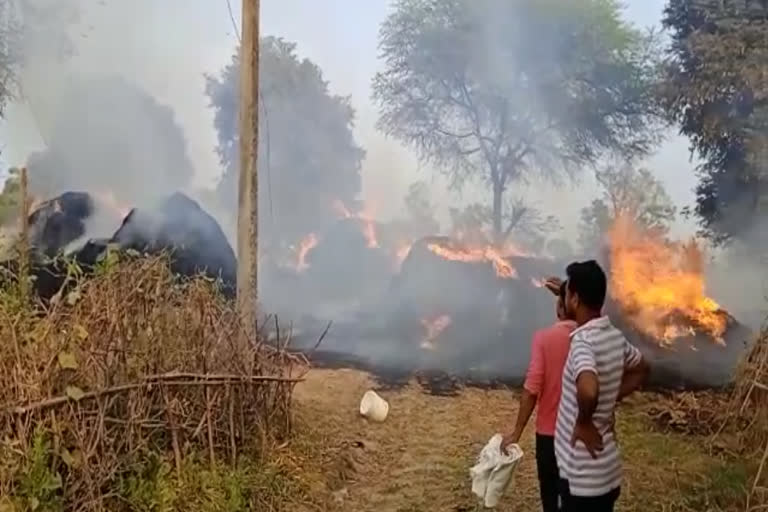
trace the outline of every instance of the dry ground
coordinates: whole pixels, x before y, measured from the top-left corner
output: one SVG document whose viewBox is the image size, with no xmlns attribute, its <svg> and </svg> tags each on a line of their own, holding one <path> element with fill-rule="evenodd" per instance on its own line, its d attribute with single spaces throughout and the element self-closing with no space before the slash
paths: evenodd
<svg viewBox="0 0 768 512">
<path fill-rule="evenodd" d="M 516 395 L 513 391 L 466 389 L 457 397 L 439 397 L 428 395 L 415 385 L 399 390 L 379 392 L 390 402 L 390 415 L 384 424 L 369 423 L 358 415 L 359 400 L 365 391 L 377 385 L 366 373 L 350 370 L 312 370 L 296 390 L 297 435 L 289 447 L 283 449 L 285 459 L 300 475 L 304 492 L 303 502 L 288 506 L 285 510 L 317 510 L 403 512 L 442 511 L 471 511 L 476 509 L 476 501 L 470 493 L 468 471 L 481 447 L 495 433 L 513 421 L 517 405 Z M 621 407 L 618 417 L 626 474 L 619 511 L 699 511 L 742 510 L 748 468 L 719 441 L 713 445 L 706 436 L 659 431 L 647 412 L 661 400 L 657 395 L 640 395 Z M 531 427 L 521 443 L 527 454 L 499 511 L 539 511 Z"/>
</svg>

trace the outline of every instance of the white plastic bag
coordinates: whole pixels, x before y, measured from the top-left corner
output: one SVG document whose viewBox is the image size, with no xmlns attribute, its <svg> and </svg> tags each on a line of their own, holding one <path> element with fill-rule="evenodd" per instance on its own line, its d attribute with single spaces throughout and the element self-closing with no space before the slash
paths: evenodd
<svg viewBox="0 0 768 512">
<path fill-rule="evenodd" d="M 523 452 L 519 445 L 513 444 L 507 448 L 508 455 L 503 454 L 501 450 L 502 434 L 495 434 L 481 451 L 476 465 L 470 469 L 470 475 L 472 479 L 472 492 L 482 500 L 486 508 L 495 508 L 511 482 L 514 471 L 517 465 L 522 458 Z"/>
</svg>

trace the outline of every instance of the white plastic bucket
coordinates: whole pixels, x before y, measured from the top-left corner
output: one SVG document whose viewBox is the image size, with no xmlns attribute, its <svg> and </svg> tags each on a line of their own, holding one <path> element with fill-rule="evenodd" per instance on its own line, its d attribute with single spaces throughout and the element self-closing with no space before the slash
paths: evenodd
<svg viewBox="0 0 768 512">
<path fill-rule="evenodd" d="M 369 390 L 363 395 L 360 406 L 360 414 L 368 419 L 378 422 L 383 422 L 387 417 L 389 409 L 389 404 L 376 393 Z"/>
</svg>

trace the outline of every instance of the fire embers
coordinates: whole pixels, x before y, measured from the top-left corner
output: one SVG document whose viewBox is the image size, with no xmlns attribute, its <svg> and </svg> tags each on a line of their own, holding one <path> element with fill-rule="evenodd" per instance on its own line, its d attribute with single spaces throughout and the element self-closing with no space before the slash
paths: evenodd
<svg viewBox="0 0 768 512">
<path fill-rule="evenodd" d="M 662 234 L 641 230 L 626 218 L 618 218 L 609 234 L 610 266 L 610 292 L 612 299 L 618 303 L 626 320 L 640 332 L 651 337 L 664 346 L 668 346 L 677 338 L 705 334 L 719 344 L 724 344 L 723 337 L 729 322 L 729 316 L 716 302 L 706 295 L 702 251 L 695 241 L 684 243 L 668 241 Z"/>
<path fill-rule="evenodd" d="M 421 323 L 426 331 L 420 345 L 424 350 L 434 350 L 436 347 L 435 343 L 443 331 L 452 324 L 452 317 L 446 314 L 442 314 L 433 317 L 429 317 L 421 319 Z"/>
</svg>

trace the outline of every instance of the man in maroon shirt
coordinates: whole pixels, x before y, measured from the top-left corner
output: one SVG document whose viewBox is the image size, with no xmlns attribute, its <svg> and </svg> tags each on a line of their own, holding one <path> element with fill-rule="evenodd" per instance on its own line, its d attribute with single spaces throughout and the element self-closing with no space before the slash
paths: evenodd
<svg viewBox="0 0 768 512">
<path fill-rule="evenodd" d="M 576 323 L 566 318 L 565 301 L 565 284 L 556 279 L 551 279 L 546 284 L 548 289 L 558 295 L 556 307 L 557 322 L 551 326 L 536 332 L 533 337 L 532 344 L 531 357 L 521 398 L 515 428 L 513 432 L 505 436 L 502 442 L 502 451 L 506 452 L 506 448 L 511 444 L 518 443 L 534 409 L 538 405 L 536 424 L 536 458 L 543 512 L 557 512 L 559 508 L 559 496 L 558 492 L 559 476 L 554 447 L 554 435 L 562 382 L 562 376 L 570 345 L 570 334 L 576 328 Z"/>
</svg>

